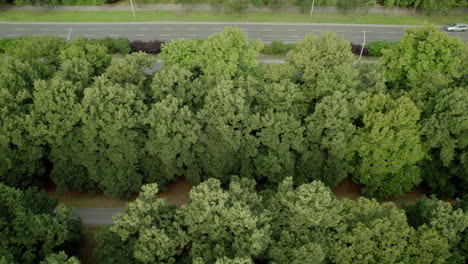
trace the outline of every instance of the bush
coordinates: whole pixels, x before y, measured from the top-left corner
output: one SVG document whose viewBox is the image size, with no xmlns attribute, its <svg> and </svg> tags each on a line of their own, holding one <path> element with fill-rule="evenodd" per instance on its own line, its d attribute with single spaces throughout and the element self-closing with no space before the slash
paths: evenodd
<svg viewBox="0 0 468 264">
<path fill-rule="evenodd" d="M 369 52 L 367 46 L 365 46 L 363 50 L 362 49 L 362 45 L 360 44 L 351 43 L 351 49 L 352 53 L 356 55 L 360 55 L 362 50 L 362 55 L 365 56 L 369 56 Z"/>
<path fill-rule="evenodd" d="M 115 38 L 105 37 L 107 38 L 99 39 L 95 39 L 91 40 L 91 42 L 97 44 L 105 46 L 110 54 L 119 53 L 126 55 L 124 54 L 129 54 L 130 52 L 130 47 L 129 40 L 125 38 Z"/>
<path fill-rule="evenodd" d="M 269 55 L 281 54 L 286 53 L 295 47 L 296 44 L 292 43 L 284 43 L 280 41 L 274 41 L 270 44 L 265 45 L 263 49 L 262 48 L 261 53 Z"/>
<path fill-rule="evenodd" d="M 369 56 L 382 56 L 382 50 L 391 48 L 397 44 L 397 42 L 391 42 L 377 41 L 376 41 L 366 44 L 366 46 L 369 52 Z"/>
<path fill-rule="evenodd" d="M 154 54 L 158 54 L 161 52 L 161 48 L 164 43 L 164 42 L 156 40 L 154 41 L 145 42 L 143 41 L 134 41 L 130 42 L 130 48 L 132 53 L 142 51 L 146 53 Z"/>
<path fill-rule="evenodd" d="M 16 40 L 14 39 L 9 38 L 5 39 L 0 39 L 0 53 L 4 53 L 7 47 L 11 45 L 12 45 L 12 43 Z"/>
</svg>

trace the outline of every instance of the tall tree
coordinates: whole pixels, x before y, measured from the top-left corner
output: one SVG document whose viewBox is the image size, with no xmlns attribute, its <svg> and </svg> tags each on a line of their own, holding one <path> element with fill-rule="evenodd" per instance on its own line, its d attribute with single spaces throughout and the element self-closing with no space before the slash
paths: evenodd
<svg viewBox="0 0 468 264">
<path fill-rule="evenodd" d="M 306 98 L 307 102 L 312 103 L 325 96 L 330 95 L 335 91 L 346 91 L 356 86 L 356 81 L 357 71 L 351 66 L 354 61 L 354 57 L 349 48 L 349 42 L 345 41 L 343 37 L 330 32 L 321 33 L 320 37 L 310 34 L 305 36 L 304 40 L 298 43 L 296 48 L 287 54 L 287 62 L 292 65 L 295 71 L 296 81 L 300 83 Z"/>
<path fill-rule="evenodd" d="M 359 142 L 358 152 L 359 162 L 354 175 L 355 180 L 366 185 L 363 191 L 365 195 L 380 198 L 402 195 L 413 187 L 421 182 L 421 177 L 420 168 L 415 164 L 423 159 L 426 155 L 422 147 L 420 127 L 417 123 L 419 119 L 420 112 L 411 100 L 405 97 L 394 100 L 386 95 L 376 95 L 369 98 L 367 103 L 367 107 L 364 111 L 364 115 L 363 120 L 364 126 L 358 130 L 359 138 Z"/>
<path fill-rule="evenodd" d="M 142 120 L 148 108 L 144 103 L 145 94 L 135 86 L 130 84 L 120 85 L 112 83 L 104 77 L 98 77 L 92 86 L 85 89 L 82 104 L 82 150 L 78 158 L 80 163 L 88 169 L 91 180 L 97 182 L 102 190 L 107 194 L 122 197 L 128 197 L 130 193 L 138 191 L 143 181 L 143 176 L 138 168 L 138 164 L 143 154 L 143 149 Z"/>
<path fill-rule="evenodd" d="M 450 88 L 440 91 L 434 99 L 436 103 L 432 115 L 423 121 L 423 126 L 422 130 L 425 138 L 425 144 L 431 150 L 432 160 L 425 163 L 424 169 L 425 175 L 425 179 L 433 191 L 441 195 L 450 196 L 461 196 L 468 192 L 468 139 L 466 135 L 468 134 L 468 121 L 466 118 L 466 113 L 468 102 L 468 87 L 461 87 L 457 88 Z"/>
<path fill-rule="evenodd" d="M 215 179 L 210 179 L 191 190 L 189 203 L 181 208 L 177 213 L 179 221 L 185 225 L 191 246 L 189 256 L 192 259 L 200 258 L 207 263 L 214 263 L 217 259 L 225 257 L 232 258 L 255 258 L 264 252 L 268 245 L 270 238 L 270 230 L 267 216 L 263 209 L 261 198 L 255 191 L 255 181 L 248 179 L 240 179 L 233 176 L 227 190 L 223 190 L 219 181 Z"/>
</svg>

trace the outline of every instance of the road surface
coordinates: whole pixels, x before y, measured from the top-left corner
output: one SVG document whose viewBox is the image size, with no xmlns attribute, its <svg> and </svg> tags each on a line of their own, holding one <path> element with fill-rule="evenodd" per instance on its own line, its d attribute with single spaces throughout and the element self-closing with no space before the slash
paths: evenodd
<svg viewBox="0 0 468 264">
<path fill-rule="evenodd" d="M 75 212 L 76 211 L 78 216 L 82 219 L 84 225 L 111 225 L 113 222 L 112 216 L 118 213 L 123 212 L 123 208 L 75 208 Z"/>
<path fill-rule="evenodd" d="M 404 33 L 404 29 L 414 26 L 402 25 L 371 25 L 349 24 L 316 24 L 294 23 L 234 23 L 212 22 L 141 22 L 119 23 L 53 23 L 39 22 L 35 23 L 27 22 L 0 22 L 0 38 L 8 38 L 24 36 L 56 35 L 71 39 L 80 36 L 88 38 L 119 37 L 127 38 L 131 40 L 172 40 L 181 38 L 188 39 L 196 38 L 204 39 L 214 33 L 222 31 L 225 26 L 239 26 L 251 39 L 260 39 L 266 43 L 276 40 L 294 43 L 302 39 L 306 33 L 319 34 L 323 31 L 332 31 L 344 35 L 345 39 L 351 42 L 359 43 L 363 42 L 363 31 L 366 31 L 366 42 L 375 41 L 399 41 Z M 459 37 L 464 41 L 468 41 L 468 32 L 447 33 Z"/>
</svg>

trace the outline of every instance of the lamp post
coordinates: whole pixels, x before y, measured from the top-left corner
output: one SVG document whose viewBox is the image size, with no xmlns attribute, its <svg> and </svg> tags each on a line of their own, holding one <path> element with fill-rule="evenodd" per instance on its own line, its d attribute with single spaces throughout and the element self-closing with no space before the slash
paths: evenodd
<svg viewBox="0 0 468 264">
<path fill-rule="evenodd" d="M 363 33 L 363 41 L 360 54 L 359 59 L 360 62 L 361 60 L 361 59 L 363 51 L 366 41 L 366 35 L 364 30 Z"/>
<path fill-rule="evenodd" d="M 132 10 L 134 21 L 136 19 L 135 14 L 134 8 L 133 5 L 132 0 L 130 0 Z"/>
<path fill-rule="evenodd" d="M 314 6 L 315 0 L 313 0 L 312 3 L 310 15 L 312 16 L 314 10 Z"/>
</svg>

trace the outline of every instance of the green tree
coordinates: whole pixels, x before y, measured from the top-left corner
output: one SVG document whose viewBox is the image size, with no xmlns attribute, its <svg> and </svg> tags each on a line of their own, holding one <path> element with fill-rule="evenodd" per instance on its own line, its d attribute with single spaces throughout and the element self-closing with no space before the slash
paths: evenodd
<svg viewBox="0 0 468 264">
<path fill-rule="evenodd" d="M 318 102 L 312 115 L 305 119 L 305 124 L 307 128 L 305 132 L 305 139 L 307 150 L 302 154 L 299 168 L 299 173 L 300 177 L 296 177 L 296 182 L 303 183 L 313 180 L 319 180 L 331 187 L 335 186 L 352 173 L 354 172 L 355 166 L 356 152 L 359 145 L 357 133 L 358 128 L 355 121 L 361 119 L 364 104 L 367 94 L 359 94 L 352 91 L 345 93 L 337 91 L 332 95 L 323 98 Z"/>
<path fill-rule="evenodd" d="M 420 169 L 416 164 L 426 156 L 420 139 L 421 135 L 420 128 L 418 124 L 419 116 L 420 112 L 411 100 L 405 97 L 394 100 L 388 96 L 383 94 L 370 97 L 367 101 L 367 107 L 364 111 L 364 115 L 363 120 L 364 126 L 358 130 L 359 140 L 358 154 L 359 160 L 354 177 L 356 181 L 366 185 L 363 191 L 365 195 L 380 198 L 402 195 L 413 187 L 421 182 L 421 176 Z"/>
<path fill-rule="evenodd" d="M 101 45 L 91 43 L 87 40 L 83 38 L 77 38 L 72 41 L 68 43 L 64 48 L 60 50 L 60 60 L 63 62 L 68 60 L 81 58 L 87 60 L 92 67 L 94 75 L 95 76 L 102 74 L 109 65 L 111 61 L 111 58 L 107 51 L 107 48 Z"/>
<path fill-rule="evenodd" d="M 294 5 L 299 7 L 301 11 L 302 12 L 307 13 L 305 12 L 310 12 L 312 5 L 313 1 L 315 6 L 327 6 L 329 2 L 328 0 L 296 0 L 294 1 Z"/>
<path fill-rule="evenodd" d="M 24 188 L 39 183 L 39 177 L 44 173 L 44 167 L 41 159 L 44 157 L 44 149 L 34 142 L 34 138 L 27 132 L 26 116 L 28 115 L 33 104 L 33 94 L 34 80 L 40 78 L 41 74 L 37 72 L 29 62 L 20 60 L 14 57 L 8 56 L 3 56 L 0 60 L 0 133 L 3 142 L 0 146 L 0 152 L 3 158 L 0 181 L 11 186 Z"/>
<path fill-rule="evenodd" d="M 295 71 L 296 81 L 302 84 L 301 86 L 306 97 L 307 102 L 314 103 L 322 97 L 333 94 L 336 90 L 344 92 L 356 86 L 357 71 L 351 66 L 354 61 L 354 57 L 349 48 L 349 42 L 345 41 L 343 37 L 331 32 L 321 33 L 320 37 L 310 34 L 306 35 L 302 41 L 298 43 L 296 48 L 287 54 L 287 60 L 288 64 L 292 65 Z"/>
<path fill-rule="evenodd" d="M 425 179 L 434 192 L 448 196 L 461 195 L 468 192 L 468 139 L 466 136 L 468 133 L 468 120 L 466 120 L 466 111 L 468 103 L 468 88 L 459 87 L 461 88 L 450 88 L 440 91 L 434 99 L 436 103 L 432 115 L 423 121 L 423 126 L 422 130 L 425 137 L 425 143 L 428 148 L 431 149 L 432 159 L 425 164 Z"/>
<path fill-rule="evenodd" d="M 62 251 L 58 252 L 60 253 L 56 253 L 48 255 L 45 259 L 38 264 L 79 264 L 80 262 L 76 257 L 72 257 L 68 258 L 68 256 Z"/>
<path fill-rule="evenodd" d="M 77 159 L 89 172 L 89 176 L 91 180 L 98 183 L 100 188 L 107 194 L 122 197 L 128 197 L 130 193 L 138 191 L 143 181 L 143 177 L 139 168 L 139 162 L 143 155 L 144 139 L 142 132 L 143 122 L 142 120 L 148 108 L 144 103 L 145 95 L 139 88 L 131 84 L 121 85 L 112 83 L 104 77 L 97 77 L 93 85 L 85 89 L 82 104 L 81 134 L 82 148 L 80 155 Z"/>
<path fill-rule="evenodd" d="M 199 258 L 208 263 L 214 263 L 217 259 L 225 257 L 230 258 L 254 258 L 263 253 L 269 244 L 270 236 L 270 227 L 259 196 L 255 191 L 255 181 L 248 179 L 240 179 L 233 176 L 227 190 L 223 190 L 219 181 L 215 179 L 209 179 L 191 190 L 189 203 L 177 211 L 177 220 L 183 224 L 190 239 L 191 248 L 189 254 L 191 259 Z"/>
<path fill-rule="evenodd" d="M 150 67 L 152 63 L 152 59 L 148 57 L 146 53 L 140 52 L 138 53 L 134 53 L 130 55 L 126 55 L 124 60 L 115 61 L 111 64 L 107 68 L 104 75 L 113 83 L 121 85 L 132 84 L 136 86 L 142 90 L 147 90 L 148 81 L 150 80 L 149 76 L 145 73 L 145 69 Z"/>
<path fill-rule="evenodd" d="M 148 137 L 145 147 L 147 154 L 141 163 L 145 164 L 146 182 L 155 182 L 162 186 L 178 177 L 183 176 L 191 182 L 199 182 L 199 176 L 198 165 L 195 157 L 194 146 L 197 142 L 200 131 L 200 126 L 195 119 L 195 115 L 189 110 L 187 106 L 183 106 L 182 100 L 170 96 L 152 105 L 146 118 L 146 123 L 150 126 L 147 131 Z"/>
<path fill-rule="evenodd" d="M 461 40 L 439 31 L 438 27 L 432 26 L 426 26 L 424 27 L 407 29 L 405 34 L 398 44 L 389 49 L 384 50 L 381 60 L 383 66 L 382 69 L 390 88 L 400 94 L 399 91 L 406 91 L 408 96 L 414 101 L 423 112 L 423 116 L 430 112 L 430 98 L 436 96 L 439 91 L 458 83 L 468 65 L 467 62 L 468 46 Z"/>
<path fill-rule="evenodd" d="M 4 260 L 10 260 L 6 263 L 38 263 L 50 254 L 76 246 L 80 238 L 81 221 L 76 216 L 74 210 L 67 207 L 62 204 L 56 207 L 57 203 L 46 196 L 45 193 L 32 190 L 23 192 L 0 183 L 0 207 L 3 211 L 0 215 L 0 236 L 2 239 L 0 246 L 0 256 L 4 256 Z"/>
<path fill-rule="evenodd" d="M 237 13 L 239 14 L 245 12 L 249 6 L 250 2 L 250 0 L 225 0 L 224 3 L 225 11 L 231 13 Z"/>
<path fill-rule="evenodd" d="M 114 224 L 109 227 L 104 227 L 97 236 L 97 246 L 93 253 L 100 263 L 175 263 L 178 255 L 182 254 L 183 247 L 187 244 L 188 238 L 175 219 L 175 207 L 167 205 L 163 199 L 155 198 L 158 191 L 158 184 L 150 184 L 142 187 L 139 198 L 135 201 L 127 204 L 123 213 L 119 214 L 114 217 Z"/>
<path fill-rule="evenodd" d="M 268 211 L 271 216 L 272 230 L 272 243 L 268 250 L 268 255 L 271 263 L 322 263 L 328 253 L 329 244 L 333 239 L 331 235 L 340 224 L 341 203 L 331 192 L 329 188 L 325 187 L 322 183 L 317 181 L 294 188 L 292 177 L 287 177 L 279 186 L 275 194 L 268 200 L 267 205 Z"/>
<path fill-rule="evenodd" d="M 345 13 L 349 11 L 356 10 L 358 2 L 357 0 L 337 0 L 336 3 L 337 8 L 343 10 Z"/>
</svg>

